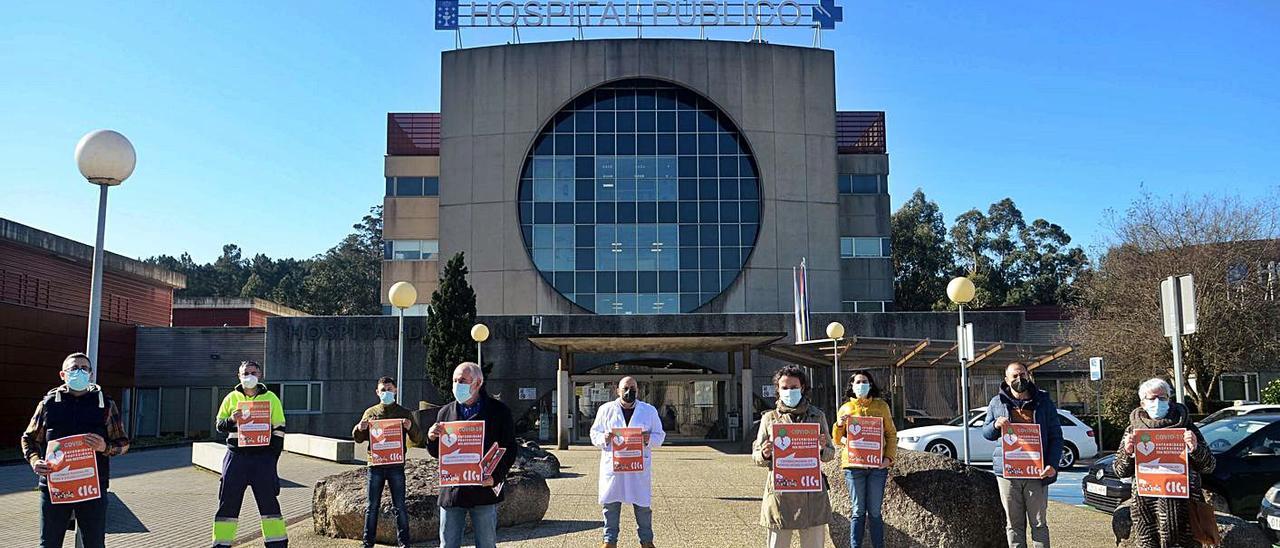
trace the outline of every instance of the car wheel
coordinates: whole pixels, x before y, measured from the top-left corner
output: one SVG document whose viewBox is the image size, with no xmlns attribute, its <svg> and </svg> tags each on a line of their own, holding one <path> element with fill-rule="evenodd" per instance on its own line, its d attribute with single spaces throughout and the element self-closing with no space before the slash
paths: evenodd
<svg viewBox="0 0 1280 548">
<path fill-rule="evenodd" d="M 925 451 L 929 452 L 950 458 L 955 458 L 955 449 L 952 444 L 944 440 L 935 440 L 928 443 L 925 448 Z"/>
<path fill-rule="evenodd" d="M 1230 510 L 1229 505 L 1225 497 L 1208 489 L 1203 489 L 1204 499 L 1213 508 L 1215 512 L 1230 514 Z"/>
<path fill-rule="evenodd" d="M 1065 443 L 1063 449 L 1062 457 L 1061 457 L 1058 468 L 1060 470 L 1070 470 L 1075 464 L 1078 457 L 1078 451 L 1071 443 Z"/>
</svg>

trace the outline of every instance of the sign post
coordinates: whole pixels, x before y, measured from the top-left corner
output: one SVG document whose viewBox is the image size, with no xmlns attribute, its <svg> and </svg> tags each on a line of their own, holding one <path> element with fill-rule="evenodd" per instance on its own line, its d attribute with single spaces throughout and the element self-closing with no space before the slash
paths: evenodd
<svg viewBox="0 0 1280 548">
<path fill-rule="evenodd" d="M 961 326 L 957 327 L 957 347 L 961 371 L 960 377 L 961 391 L 961 403 L 963 460 L 966 465 L 971 464 L 970 455 L 969 428 L 969 386 L 968 367 L 975 357 L 975 347 L 972 323 L 963 323 L 963 304 L 959 308 Z"/>
<path fill-rule="evenodd" d="M 1176 276 L 1170 276 L 1161 282 L 1160 289 L 1164 335 L 1171 339 L 1172 345 L 1176 399 L 1177 403 L 1185 403 L 1184 376 L 1182 361 L 1182 335 L 1192 334 L 1196 332 L 1197 324 L 1197 315 L 1194 296 L 1194 280 L 1191 274 Z"/>
<path fill-rule="evenodd" d="M 1102 424 L 1102 391 L 1103 361 L 1103 357 L 1092 357 L 1089 359 L 1090 369 L 1090 380 L 1097 382 L 1097 407 L 1095 411 L 1096 415 L 1097 428 L 1096 432 L 1099 448 L 1102 449 L 1102 437 L 1103 433 Z"/>
</svg>

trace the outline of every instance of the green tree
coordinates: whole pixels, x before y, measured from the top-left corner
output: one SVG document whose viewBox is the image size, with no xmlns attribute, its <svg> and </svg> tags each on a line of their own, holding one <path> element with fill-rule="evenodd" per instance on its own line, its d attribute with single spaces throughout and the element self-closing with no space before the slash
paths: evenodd
<svg viewBox="0 0 1280 548">
<path fill-rule="evenodd" d="M 252 273 L 242 288 L 239 296 L 249 298 L 266 298 L 269 289 L 261 277 L 256 273 Z"/>
<path fill-rule="evenodd" d="M 310 313 L 330 315 L 381 315 L 381 299 L 379 294 L 382 256 L 382 206 L 376 206 L 358 223 L 352 226 L 356 231 L 346 237 L 336 246 L 314 260 L 308 276 L 304 282 Z"/>
<path fill-rule="evenodd" d="M 452 373 L 457 364 L 466 361 L 474 361 L 475 347 L 469 332 L 476 320 L 476 294 L 467 280 L 468 269 L 465 263 L 464 254 L 460 252 L 451 257 L 441 273 L 439 286 L 431 295 L 431 313 L 428 317 L 424 342 L 428 348 L 426 367 L 428 377 L 441 394 L 451 394 Z"/>
<path fill-rule="evenodd" d="M 922 190 L 917 189 L 912 196 L 891 218 L 891 230 L 893 261 L 895 276 L 895 309 L 905 311 L 923 311 L 946 308 L 945 286 L 955 271 L 952 245 L 948 241 L 944 219 L 937 204 L 927 199 Z"/>
</svg>

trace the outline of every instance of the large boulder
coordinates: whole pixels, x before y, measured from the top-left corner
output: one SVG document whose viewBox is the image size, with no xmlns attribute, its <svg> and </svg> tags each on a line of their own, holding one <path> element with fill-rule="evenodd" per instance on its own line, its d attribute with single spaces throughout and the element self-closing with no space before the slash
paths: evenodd
<svg viewBox="0 0 1280 548">
<path fill-rule="evenodd" d="M 317 482 L 313 495 L 313 525 L 316 533 L 338 538 L 361 539 L 367 500 L 367 468 L 359 468 L 326 477 Z M 409 459 L 406 464 L 406 507 L 412 540 L 419 541 L 437 538 L 439 532 L 437 490 L 438 471 L 437 461 L 430 459 Z M 542 477 L 514 469 L 507 477 L 504 493 L 505 497 L 498 509 L 499 528 L 543 520 L 549 505 L 551 491 Z M 395 518 L 389 490 L 383 489 L 376 540 L 381 543 L 394 544 L 396 535 Z"/>
<path fill-rule="evenodd" d="M 886 486 L 883 507 L 886 545 L 890 547 L 937 547 L 1006 548 L 1005 519 L 995 478 L 989 471 L 968 467 L 953 459 L 929 453 L 899 449 Z M 824 464 L 824 470 L 831 485 L 830 496 L 832 508 L 831 535 L 836 548 L 849 548 L 851 501 L 839 459 Z"/>
<path fill-rule="evenodd" d="M 518 449 L 517 454 L 513 467 L 546 479 L 554 478 L 560 476 L 560 462 L 555 455 L 541 448 L 537 442 L 517 438 Z"/>
<path fill-rule="evenodd" d="M 1253 548 L 1271 546 L 1270 540 L 1260 526 L 1230 514 L 1217 513 L 1216 518 L 1218 529 L 1223 541 L 1218 546 L 1222 548 Z M 1133 548 L 1137 546 L 1133 533 L 1132 510 L 1133 499 L 1131 498 L 1120 505 L 1113 514 L 1112 519 L 1113 532 L 1117 538 L 1117 546 L 1121 548 Z"/>
</svg>

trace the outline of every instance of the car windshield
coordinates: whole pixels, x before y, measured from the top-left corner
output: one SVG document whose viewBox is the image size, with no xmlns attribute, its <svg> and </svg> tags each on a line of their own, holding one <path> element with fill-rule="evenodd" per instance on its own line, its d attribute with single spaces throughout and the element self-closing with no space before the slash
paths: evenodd
<svg viewBox="0 0 1280 548">
<path fill-rule="evenodd" d="M 1232 417 L 1243 414 L 1243 411 L 1235 408 L 1227 408 L 1218 411 L 1207 416 L 1199 422 L 1202 424 L 1208 424 L 1225 418 Z"/>
<path fill-rule="evenodd" d="M 1222 420 L 1208 424 L 1201 428 L 1201 432 L 1211 450 L 1216 453 L 1221 453 L 1229 450 L 1251 434 L 1268 426 L 1273 420 L 1240 418 L 1242 419 Z"/>
<path fill-rule="evenodd" d="M 962 426 L 962 418 L 958 416 L 947 422 L 947 425 L 954 426 Z M 985 410 L 974 410 L 970 412 L 969 417 L 971 421 L 981 415 L 985 414 Z"/>
</svg>

